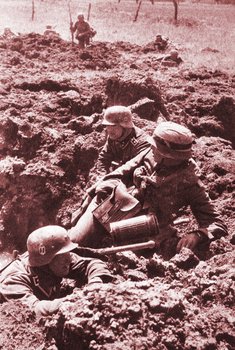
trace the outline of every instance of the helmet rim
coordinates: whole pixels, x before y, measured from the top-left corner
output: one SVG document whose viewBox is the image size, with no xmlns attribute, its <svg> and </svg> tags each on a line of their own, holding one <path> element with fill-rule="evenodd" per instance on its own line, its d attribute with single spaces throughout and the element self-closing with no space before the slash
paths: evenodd
<svg viewBox="0 0 235 350">
<path fill-rule="evenodd" d="M 150 144 L 158 151 L 160 155 L 167 158 L 176 159 L 180 159 L 185 160 L 190 158 L 192 154 L 192 148 L 193 138 L 190 130 L 182 125 L 172 122 L 163 122 L 157 126 L 153 133 Z"/>
<path fill-rule="evenodd" d="M 50 263 L 56 255 L 66 253 L 75 249 L 78 245 L 72 242 L 66 230 L 59 226 L 53 225 L 49 225 L 40 228 L 32 232 L 29 236 L 27 240 L 28 258 L 29 265 L 33 267 L 46 265 Z"/>
<path fill-rule="evenodd" d="M 118 125 L 124 128 L 133 128 L 134 124 L 132 120 L 132 115 L 131 110 L 127 107 L 119 105 L 115 105 L 117 106 L 112 106 L 107 108 L 104 113 L 104 116 L 102 121 L 102 125 L 109 126 L 113 126 Z"/>
</svg>

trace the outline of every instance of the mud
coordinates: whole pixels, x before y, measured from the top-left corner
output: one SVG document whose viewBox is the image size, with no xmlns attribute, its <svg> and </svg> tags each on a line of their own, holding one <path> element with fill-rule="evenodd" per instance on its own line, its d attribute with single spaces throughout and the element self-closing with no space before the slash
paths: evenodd
<svg viewBox="0 0 235 350">
<path fill-rule="evenodd" d="M 125 253 L 109 258 L 109 264 L 116 277 L 114 283 L 102 286 L 100 290 L 91 291 L 75 289 L 57 315 L 45 320 L 36 320 L 35 316 L 18 303 L 1 304 L 1 349 L 100 349 L 193 349 L 218 350 L 234 349 L 235 340 L 234 325 L 234 265 L 235 261 L 234 208 L 235 76 L 224 72 L 205 69 L 190 70 L 182 64 L 174 67 L 163 66 L 157 59 L 159 54 L 148 48 L 152 45 L 140 46 L 124 42 L 111 43 L 97 42 L 83 51 L 56 36 L 50 39 L 42 35 L 31 33 L 0 39 L 1 68 L 0 91 L 0 155 L 0 229 L 1 267 L 10 260 L 10 253 L 15 249 L 24 252 L 27 235 L 39 226 L 54 223 L 70 228 L 71 213 L 78 207 L 85 189 L 92 183 L 98 151 L 105 141 L 105 134 L 100 122 L 103 109 L 114 103 L 130 105 L 134 113 L 134 124 L 151 133 L 157 122 L 166 118 L 187 125 L 197 137 L 194 154 L 202 169 L 202 178 L 229 228 L 229 236 L 215 243 L 195 255 L 187 250 L 176 256 L 164 254 L 167 249 L 147 258 L 133 253 Z M 181 227 L 183 233 L 188 229 L 188 224 Z M 185 211 L 183 215 L 191 219 L 189 212 Z"/>
</svg>

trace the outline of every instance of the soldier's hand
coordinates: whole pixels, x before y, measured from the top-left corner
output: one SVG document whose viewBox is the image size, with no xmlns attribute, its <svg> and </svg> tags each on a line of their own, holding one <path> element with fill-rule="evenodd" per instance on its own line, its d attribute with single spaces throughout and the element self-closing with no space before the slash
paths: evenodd
<svg viewBox="0 0 235 350">
<path fill-rule="evenodd" d="M 111 196 L 112 190 L 113 189 L 107 188 L 105 189 L 103 189 L 99 191 L 96 195 L 96 203 L 99 204 L 105 200 L 110 194 Z"/>
<path fill-rule="evenodd" d="M 136 169 L 135 170 L 133 174 L 133 182 L 137 188 L 140 188 L 142 183 L 142 181 L 143 183 L 145 178 L 146 172 L 146 171 L 144 167 L 140 167 Z"/>
<path fill-rule="evenodd" d="M 96 186 L 96 202 L 99 203 L 108 197 L 112 193 L 114 188 L 118 185 L 120 181 L 115 179 L 111 179 L 113 180 L 102 181 L 98 182 Z"/>
<path fill-rule="evenodd" d="M 191 233 L 184 235 L 180 240 L 177 245 L 176 251 L 178 252 L 182 251 L 180 250 L 185 247 L 186 248 L 193 250 L 201 240 L 200 236 L 195 232 L 191 232 Z"/>
<path fill-rule="evenodd" d="M 89 284 L 85 285 L 83 290 L 85 293 L 88 292 L 95 290 L 101 289 L 100 288 L 100 287 L 103 283 L 102 279 L 100 277 L 96 277 L 92 279 L 87 283 Z"/>
</svg>

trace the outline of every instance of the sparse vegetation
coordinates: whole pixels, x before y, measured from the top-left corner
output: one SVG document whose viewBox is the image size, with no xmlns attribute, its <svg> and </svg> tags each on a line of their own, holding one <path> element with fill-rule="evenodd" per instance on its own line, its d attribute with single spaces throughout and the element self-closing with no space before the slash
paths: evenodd
<svg viewBox="0 0 235 350">
<path fill-rule="evenodd" d="M 235 34 L 234 29 L 235 7 L 232 5 L 200 3 L 180 3 L 179 8 L 178 23 L 174 24 L 174 11 L 172 2 L 156 2 L 153 6 L 150 1 L 143 1 L 137 22 L 133 22 L 137 6 L 136 1 L 124 0 L 119 3 L 115 0 L 93 0 L 91 4 L 90 23 L 98 31 L 94 41 L 126 41 L 139 44 L 145 44 L 153 40 L 158 33 L 166 36 L 177 45 L 184 55 L 184 60 L 188 62 L 189 68 L 203 66 L 213 69 L 222 69 L 230 71 L 234 70 L 235 64 Z M 0 7 L 1 18 L 0 27 L 1 33 L 5 27 L 9 27 L 15 32 L 25 33 L 32 32 L 43 33 L 46 25 L 50 24 L 59 32 L 63 39 L 70 40 L 68 7 L 66 1 L 36 0 L 34 21 L 31 20 L 32 3 L 28 0 L 0 0 Z M 70 4 L 74 20 L 79 12 L 83 12 L 86 17 L 90 0 L 85 0 L 78 2 L 72 0 Z"/>
</svg>

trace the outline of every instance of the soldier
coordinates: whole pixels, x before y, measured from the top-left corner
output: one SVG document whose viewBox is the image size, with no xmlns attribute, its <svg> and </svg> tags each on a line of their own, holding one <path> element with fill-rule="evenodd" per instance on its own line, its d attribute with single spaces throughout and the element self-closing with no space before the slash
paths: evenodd
<svg viewBox="0 0 235 350">
<path fill-rule="evenodd" d="M 71 242 L 67 232 L 64 228 L 54 225 L 48 225 L 40 228 L 34 231 L 28 236 L 27 243 L 27 252 L 21 255 L 8 266 L 3 271 L 0 276 L 0 296 L 5 301 L 12 299 L 20 299 L 22 303 L 28 305 L 37 315 L 45 316 L 56 312 L 64 298 L 60 294 L 60 286 L 63 278 L 75 279 L 80 285 L 88 283 L 88 285 L 111 281 L 112 278 L 105 264 L 100 259 L 82 258 L 73 251 L 77 248 L 77 244 Z"/>
<path fill-rule="evenodd" d="M 106 109 L 102 123 L 106 128 L 107 136 L 107 140 L 98 157 L 96 166 L 99 178 L 107 174 L 142 152 L 150 148 L 149 137 L 145 132 L 134 125 L 132 118 L 132 114 L 129 108 L 124 106 L 113 106 Z"/>
<path fill-rule="evenodd" d="M 90 40 L 96 33 L 93 28 L 92 29 L 87 21 L 85 21 L 84 16 L 83 14 L 79 14 L 77 18 L 77 20 L 74 25 L 75 26 L 71 25 L 70 29 L 72 33 L 76 32 L 76 39 L 78 40 L 79 46 L 82 49 L 89 45 L 90 45 Z"/>
<path fill-rule="evenodd" d="M 171 67 L 175 67 L 179 65 L 179 64 L 183 62 L 182 58 L 179 56 L 178 51 L 174 50 L 168 54 L 164 56 L 157 59 L 159 61 L 161 61 L 161 65 Z"/>
<path fill-rule="evenodd" d="M 158 34 L 155 39 L 154 45 L 157 46 L 157 47 L 159 51 L 163 51 L 167 48 L 168 44 L 168 38 L 163 38 L 162 36 Z"/>
<path fill-rule="evenodd" d="M 109 194 L 112 190 L 119 182 L 114 179 L 103 183 L 102 178 L 111 171 L 124 164 L 131 159 L 146 154 L 150 149 L 150 136 L 135 126 L 132 120 L 132 114 L 129 108 L 124 106 L 113 106 L 106 109 L 102 124 L 105 125 L 107 133 L 107 140 L 100 154 L 96 165 L 97 171 L 97 175 L 95 179 L 95 185 L 88 189 L 86 198 L 81 208 L 78 209 L 74 214 L 73 224 L 77 221 L 75 226 L 70 230 L 70 236 L 72 240 L 80 244 L 91 245 L 91 239 L 95 247 L 97 243 L 96 240 L 92 237 L 94 232 L 98 236 L 99 227 L 103 231 L 99 224 L 92 214 L 92 212 L 97 206 L 107 195 L 106 188 Z M 129 187 L 132 183 L 129 175 L 123 181 L 125 184 L 121 190 L 125 192 L 125 186 Z M 132 200 L 131 197 L 126 194 L 128 198 L 127 200 Z"/>
<path fill-rule="evenodd" d="M 51 25 L 46 25 L 46 29 L 43 34 L 44 35 L 48 37 L 59 37 L 59 34 L 55 31 Z"/>
<path fill-rule="evenodd" d="M 156 128 L 153 134 L 152 149 L 144 159 L 143 164 L 134 170 L 130 161 L 129 168 L 124 170 L 133 172 L 133 181 L 139 190 L 139 196 L 142 197 L 143 204 L 143 208 L 147 208 L 148 212 L 154 212 L 158 220 L 160 233 L 169 232 L 169 230 L 176 230 L 173 226 L 173 219 L 180 209 L 189 206 L 197 221 L 198 227 L 184 235 L 179 241 L 177 247 L 178 253 L 184 246 L 192 250 L 197 246 L 199 242 L 203 242 L 216 239 L 221 237 L 227 235 L 227 229 L 215 209 L 199 178 L 199 170 L 195 162 L 191 157 L 192 153 L 192 149 L 193 137 L 189 129 L 176 123 L 167 121 L 159 124 Z M 119 169 L 120 174 L 123 172 Z"/>
</svg>

